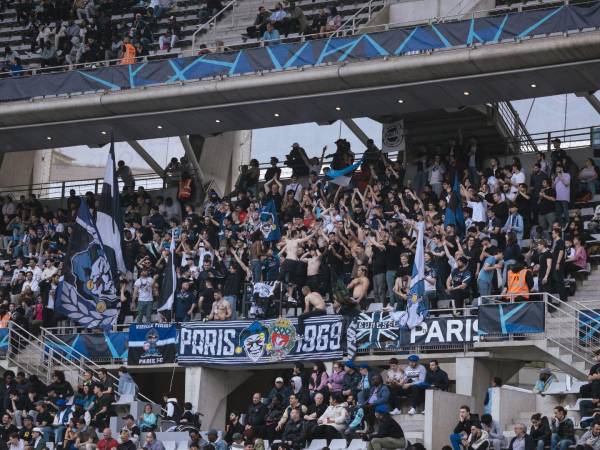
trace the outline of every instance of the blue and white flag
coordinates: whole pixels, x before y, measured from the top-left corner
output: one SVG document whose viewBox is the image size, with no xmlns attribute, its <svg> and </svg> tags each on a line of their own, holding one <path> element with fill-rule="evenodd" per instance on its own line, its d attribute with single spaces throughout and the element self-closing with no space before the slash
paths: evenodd
<svg viewBox="0 0 600 450">
<path fill-rule="evenodd" d="M 122 250 L 123 232 L 123 223 L 121 211 L 118 184 L 118 178 L 116 174 L 114 146 L 114 139 L 111 134 L 111 141 L 99 204 L 96 216 L 96 225 L 107 254 L 114 279 L 117 279 L 119 274 L 125 274 L 127 270 L 125 264 Z"/>
<path fill-rule="evenodd" d="M 80 325 L 89 328 L 110 328 L 116 320 L 118 313 L 119 300 L 109 260 L 100 236 L 85 202 L 82 198 L 64 264 L 64 274 L 59 284 L 55 306 L 55 310 L 67 316 Z"/>
<path fill-rule="evenodd" d="M 128 365 L 151 365 L 173 363 L 176 361 L 178 341 L 177 328 L 175 324 L 163 323 L 157 323 L 153 324 L 132 324 L 129 329 L 128 350 Z"/>
<path fill-rule="evenodd" d="M 418 229 L 417 245 L 416 250 L 411 279 L 410 286 L 407 296 L 407 304 L 406 311 L 402 313 L 398 318 L 401 327 L 406 327 L 411 329 L 422 323 L 428 314 L 427 308 L 423 298 L 425 290 L 425 274 L 424 251 L 424 222 L 417 223 Z"/>
<path fill-rule="evenodd" d="M 341 169 L 335 170 L 330 168 L 325 172 L 326 178 L 329 182 L 345 187 L 349 185 L 353 172 L 359 168 L 363 162 L 363 158 L 357 162 Z"/>
<path fill-rule="evenodd" d="M 275 204 L 273 200 L 272 200 L 260 209 L 260 224 L 259 226 L 265 241 L 279 241 L 281 238 L 281 231 L 279 223 L 278 216 Z"/>
</svg>

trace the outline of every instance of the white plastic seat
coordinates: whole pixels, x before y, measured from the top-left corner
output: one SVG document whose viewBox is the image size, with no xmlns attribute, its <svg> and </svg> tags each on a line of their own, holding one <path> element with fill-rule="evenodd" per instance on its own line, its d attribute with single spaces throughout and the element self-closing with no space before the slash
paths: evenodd
<svg viewBox="0 0 600 450">
<path fill-rule="evenodd" d="M 347 443 L 345 439 L 333 439 L 330 444 L 329 447 L 330 450 L 345 450 L 347 446 Z"/>
<path fill-rule="evenodd" d="M 347 450 L 364 450 L 366 446 L 364 441 L 360 439 L 353 439 L 350 443 L 350 444 L 347 448 Z"/>
<path fill-rule="evenodd" d="M 306 447 L 306 450 L 321 450 L 325 447 L 327 447 L 327 443 L 326 439 L 313 439 L 309 447 Z"/>
</svg>

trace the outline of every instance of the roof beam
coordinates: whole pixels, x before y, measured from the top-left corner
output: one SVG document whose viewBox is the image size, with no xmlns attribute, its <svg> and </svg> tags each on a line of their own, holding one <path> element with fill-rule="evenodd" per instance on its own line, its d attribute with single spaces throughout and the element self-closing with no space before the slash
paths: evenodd
<svg viewBox="0 0 600 450">
<path fill-rule="evenodd" d="M 161 167 L 143 147 L 137 140 L 128 140 L 127 142 L 140 157 L 150 166 L 152 170 L 162 178 L 164 178 L 164 171 Z"/>
</svg>

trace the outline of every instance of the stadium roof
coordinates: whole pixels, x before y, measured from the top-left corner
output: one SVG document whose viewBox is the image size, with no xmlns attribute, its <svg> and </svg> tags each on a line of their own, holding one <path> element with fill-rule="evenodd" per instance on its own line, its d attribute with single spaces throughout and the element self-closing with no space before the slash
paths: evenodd
<svg viewBox="0 0 600 450">
<path fill-rule="evenodd" d="M 136 89 L 26 102 L 5 103 L 0 110 L 0 151 L 15 151 L 86 144 L 95 145 L 106 143 L 108 130 L 114 130 L 116 140 L 120 141 L 190 134 L 210 135 L 231 130 L 260 128 L 306 122 L 327 122 L 342 118 L 396 116 L 414 112 L 576 92 L 590 92 L 600 88 L 600 30 L 590 32 L 539 38 L 421 54 L 331 65 L 208 81 L 197 81 Z"/>
</svg>

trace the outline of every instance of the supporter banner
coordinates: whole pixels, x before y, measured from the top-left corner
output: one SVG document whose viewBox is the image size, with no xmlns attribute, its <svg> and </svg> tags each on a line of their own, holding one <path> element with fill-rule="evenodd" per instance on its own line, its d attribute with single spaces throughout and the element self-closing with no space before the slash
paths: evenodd
<svg viewBox="0 0 600 450">
<path fill-rule="evenodd" d="M 0 328 L 0 359 L 5 359 L 8 351 L 8 343 L 9 329 L 7 328 Z"/>
<path fill-rule="evenodd" d="M 335 37 L 251 48 L 235 51 L 212 53 L 203 55 L 151 61 L 128 65 L 120 65 L 31 76 L 14 76 L 0 80 L 0 101 L 10 101 L 23 100 L 41 96 L 61 95 L 78 92 L 130 89 L 153 84 L 166 84 L 224 76 L 232 76 L 262 71 L 332 63 L 360 61 L 366 59 L 381 58 L 444 48 L 499 42 L 573 30 L 598 27 L 600 23 L 600 4 L 592 3 L 588 5 L 571 5 L 552 8 L 519 12 L 459 21 L 420 25 L 374 33 Z M 487 51 L 486 46 L 481 46 L 479 51 Z"/>
<path fill-rule="evenodd" d="M 192 322 L 181 325 L 178 362 L 182 365 L 198 365 L 205 364 L 220 365 L 265 364 L 280 362 L 315 360 L 328 360 L 339 359 L 343 356 L 341 344 L 342 334 L 342 317 L 335 315 L 306 319 L 303 340 L 297 338 L 297 318 L 275 319 L 256 321 Z"/>
<path fill-rule="evenodd" d="M 411 329 L 399 326 L 402 313 L 379 312 L 361 313 L 355 322 L 355 343 L 358 352 L 370 349 L 386 349 L 393 350 L 415 345 L 422 346 L 450 346 L 463 343 L 478 341 L 477 328 L 477 317 L 445 318 L 428 318 L 418 325 Z"/>
<path fill-rule="evenodd" d="M 129 340 L 128 365 L 150 365 L 172 363 L 176 362 L 177 350 L 177 329 L 175 324 L 161 323 L 154 324 L 132 324 L 129 329 Z"/>
<path fill-rule="evenodd" d="M 479 308 L 479 335 L 494 334 L 533 333 L 543 333 L 545 329 L 545 309 L 544 302 L 524 302 L 520 303 L 514 303 L 482 305 Z"/>
<path fill-rule="evenodd" d="M 406 150 L 405 132 L 403 119 L 396 122 L 387 124 L 383 124 L 382 131 L 382 151 L 387 153 L 390 152 L 401 152 Z"/>
<path fill-rule="evenodd" d="M 78 360 L 81 354 L 93 361 L 126 360 L 128 351 L 128 332 L 106 332 L 104 333 L 76 334 L 60 335 L 48 335 L 45 340 L 45 345 L 47 349 L 57 352 L 68 358 Z"/>
<path fill-rule="evenodd" d="M 64 263 L 63 273 L 57 291 L 55 306 L 56 311 L 67 316 L 76 323 L 87 328 L 110 329 L 118 316 L 119 301 L 108 255 L 98 231 L 94 223 L 86 202 L 81 200 Z"/>
<path fill-rule="evenodd" d="M 591 310 L 580 311 L 578 315 L 578 334 L 581 345 L 589 345 L 594 342 L 597 342 L 600 337 L 600 310 L 596 309 Z"/>
</svg>

